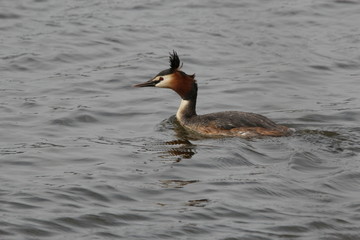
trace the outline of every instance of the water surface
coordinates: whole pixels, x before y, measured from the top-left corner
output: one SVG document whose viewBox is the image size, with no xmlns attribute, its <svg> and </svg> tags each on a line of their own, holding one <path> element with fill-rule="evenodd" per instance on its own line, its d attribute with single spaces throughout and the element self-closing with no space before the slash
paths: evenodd
<svg viewBox="0 0 360 240">
<path fill-rule="evenodd" d="M 359 2 L 347 0 L 297 1 L 204 1 L 197 3 L 190 1 L 56 1 L 52 0 L 20 1 L 2 0 L 0 4 L 0 137 L 0 239 L 7 239 L 286 239 L 358 239 L 360 224 L 359 122 L 360 118 L 359 84 L 360 66 Z M 174 123 L 173 118 L 180 100 L 175 93 L 164 89 L 133 89 L 132 85 L 147 80 L 168 67 L 168 52 L 176 49 L 184 63 L 183 70 L 189 74 L 196 73 L 199 88 L 198 113 L 204 113 L 227 110 L 251 111 L 265 115 L 277 122 L 298 129 L 292 137 L 245 140 L 237 138 L 197 139 L 185 133 Z"/>
</svg>

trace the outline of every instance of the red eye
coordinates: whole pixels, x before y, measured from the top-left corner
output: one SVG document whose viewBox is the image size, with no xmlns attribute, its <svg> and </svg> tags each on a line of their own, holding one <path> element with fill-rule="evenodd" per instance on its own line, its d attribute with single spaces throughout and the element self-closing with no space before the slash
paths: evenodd
<svg viewBox="0 0 360 240">
<path fill-rule="evenodd" d="M 159 81 L 161 81 L 165 79 L 163 77 L 159 77 Z"/>
</svg>

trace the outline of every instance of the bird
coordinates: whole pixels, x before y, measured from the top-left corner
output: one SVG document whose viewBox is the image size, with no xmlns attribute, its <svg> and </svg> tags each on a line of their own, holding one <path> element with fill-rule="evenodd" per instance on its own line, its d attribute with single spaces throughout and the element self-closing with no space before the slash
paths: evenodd
<svg viewBox="0 0 360 240">
<path fill-rule="evenodd" d="M 198 134 L 205 137 L 225 137 L 225 136 L 246 138 L 261 137 L 266 136 L 275 137 L 290 136 L 295 130 L 285 126 L 277 124 L 268 118 L 262 115 L 250 112 L 232 111 L 227 111 L 198 115 L 196 111 L 196 106 L 198 89 L 198 85 L 195 79 L 195 74 L 189 75 L 181 71 L 180 58 L 174 49 L 169 58 L 170 68 L 162 71 L 148 81 L 132 86 L 135 87 L 147 87 L 168 88 L 173 90 L 180 96 L 181 100 L 180 105 L 176 113 L 176 119 L 180 125 L 188 131 Z"/>
</svg>

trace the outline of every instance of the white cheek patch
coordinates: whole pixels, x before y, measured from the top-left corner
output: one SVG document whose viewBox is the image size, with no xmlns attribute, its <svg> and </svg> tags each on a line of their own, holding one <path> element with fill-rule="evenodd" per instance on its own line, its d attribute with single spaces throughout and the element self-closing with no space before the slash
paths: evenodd
<svg viewBox="0 0 360 240">
<path fill-rule="evenodd" d="M 163 79 L 163 80 L 156 84 L 155 87 L 164 88 L 171 88 L 173 77 L 172 75 L 166 75 L 164 76 L 160 76 L 156 78 L 155 80 L 159 80 L 160 77 L 164 78 Z"/>
</svg>

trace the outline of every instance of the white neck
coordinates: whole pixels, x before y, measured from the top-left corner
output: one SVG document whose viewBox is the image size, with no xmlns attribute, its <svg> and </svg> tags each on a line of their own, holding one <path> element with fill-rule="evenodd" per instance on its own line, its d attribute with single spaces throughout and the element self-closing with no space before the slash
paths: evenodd
<svg viewBox="0 0 360 240">
<path fill-rule="evenodd" d="M 180 105 L 176 114 L 176 117 L 179 122 L 183 122 L 187 119 L 191 117 L 196 116 L 195 105 L 195 101 L 191 100 L 186 100 L 182 99 Z"/>
</svg>

